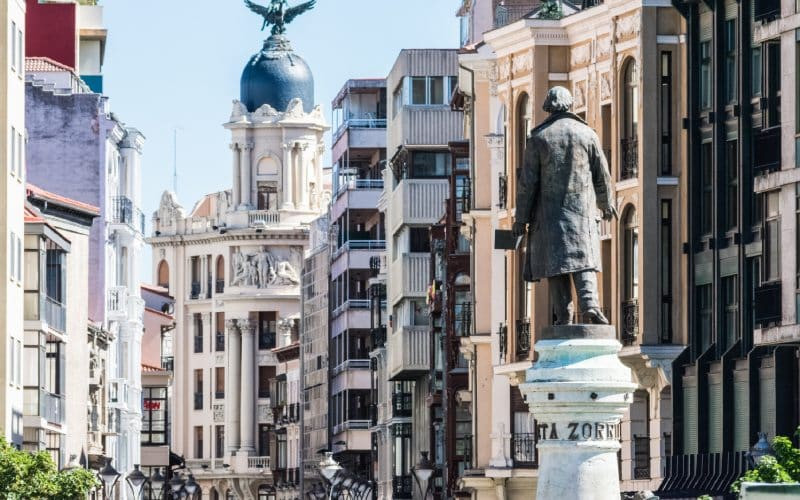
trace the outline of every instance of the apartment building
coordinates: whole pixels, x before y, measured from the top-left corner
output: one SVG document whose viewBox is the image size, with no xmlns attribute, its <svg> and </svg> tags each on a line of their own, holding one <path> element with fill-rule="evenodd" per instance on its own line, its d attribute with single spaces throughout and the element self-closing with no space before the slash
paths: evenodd
<svg viewBox="0 0 800 500">
<path fill-rule="evenodd" d="M 104 61 L 107 31 L 103 23 L 103 9 L 98 0 L 27 0 L 27 20 L 28 26 L 26 42 L 26 56 L 32 57 L 46 58 L 54 62 L 71 68 L 88 87 L 91 91 L 99 94 L 103 92 L 102 66 Z"/>
<path fill-rule="evenodd" d="M 334 126 L 332 147 L 333 177 L 333 195 L 330 210 L 330 218 L 335 238 L 331 248 L 329 301 L 331 305 L 329 352 L 330 446 L 336 460 L 348 471 L 364 478 L 370 478 L 372 468 L 371 413 L 371 378 L 369 353 L 373 348 L 367 282 L 370 276 L 370 263 L 383 253 L 386 247 L 383 214 L 376 208 L 384 186 L 383 173 L 386 163 L 386 81 L 382 79 L 348 80 L 332 102 Z"/>
<path fill-rule="evenodd" d="M 797 68 L 797 2 L 778 0 L 704 3 L 674 2 L 687 22 L 688 162 L 688 196 L 689 212 L 686 242 L 688 260 L 688 348 L 674 364 L 674 455 L 667 465 L 667 478 L 662 490 L 726 490 L 734 477 L 717 471 L 728 469 L 739 472 L 746 466 L 744 455 L 763 431 L 770 440 L 777 435 L 792 435 L 798 424 L 798 313 L 797 286 L 798 184 L 794 174 L 797 164 L 798 104 Z M 702 462 L 710 471 L 700 482 L 691 482 Z"/>
<path fill-rule="evenodd" d="M 0 79 L 0 158 L 7 174 L 2 185 L 2 195 L 3 205 L 0 211 L 0 253 L 4 263 L 2 269 L 3 285 L 0 289 L 0 315 L 2 338 L 0 342 L 0 379 L 3 389 L 0 393 L 1 428 L 3 436 L 14 446 L 21 447 L 23 442 L 23 378 L 22 367 L 23 345 L 23 320 L 19 312 L 23 307 L 23 288 L 22 261 L 23 255 L 26 158 L 25 150 L 26 146 L 24 71 L 26 5 L 22 0 L 9 0 L 0 7 L 0 34 L 4 49 L 0 53 L 0 67 L 3 73 Z"/>
<path fill-rule="evenodd" d="M 384 190 L 380 202 L 386 224 L 386 294 L 388 323 L 376 323 L 375 328 L 388 327 L 385 349 L 373 350 L 373 377 L 378 386 L 374 391 L 378 415 L 373 447 L 378 458 L 377 493 L 380 498 L 415 498 L 411 469 L 423 452 L 430 452 L 435 445 L 429 432 L 437 417 L 426 401 L 431 393 L 430 374 L 432 341 L 426 302 L 430 271 L 430 249 L 429 226 L 439 221 L 444 214 L 449 182 L 448 177 L 452 169 L 448 143 L 462 136 L 463 118 L 461 112 L 450 110 L 450 99 L 456 86 L 458 69 L 457 50 L 435 49 L 406 49 L 401 51 L 386 80 L 389 106 L 387 122 L 387 154 L 389 161 L 384 173 Z M 400 406 L 391 404 L 394 399 Z"/>
<path fill-rule="evenodd" d="M 89 424 L 86 402 L 89 398 L 90 374 L 86 368 L 90 361 L 84 338 L 88 324 L 88 287 L 85 279 L 89 268 L 89 235 L 93 220 L 101 214 L 97 207 L 56 195 L 29 184 L 27 188 L 24 252 L 22 258 L 25 281 L 23 318 L 25 339 L 23 360 L 24 408 L 23 448 L 32 451 L 47 450 L 58 467 L 64 467 L 72 457 L 81 457 L 87 467 L 89 450 L 87 429 Z"/>
<path fill-rule="evenodd" d="M 553 320 L 545 283 L 527 283 L 521 280 L 524 251 L 501 241 L 495 230 L 509 230 L 514 220 L 516 183 L 529 131 L 547 116 L 540 106 L 549 88 L 558 84 L 572 90 L 575 112 L 598 132 L 611 169 L 620 219 L 600 224 L 603 270 L 599 278 L 602 308 L 618 331 L 622 360 L 631 367 L 638 386 L 631 409 L 622 424 L 621 475 L 623 492 L 656 489 L 664 479 L 665 457 L 672 454 L 672 363 L 686 345 L 686 260 L 681 243 L 686 240 L 687 171 L 685 155 L 686 133 L 681 126 L 687 100 L 684 88 L 685 28 L 679 13 L 669 5 L 612 1 L 586 3 L 582 9 L 564 1 L 560 19 L 541 19 L 539 7 L 517 21 L 485 33 L 482 42 L 466 47 L 460 57 L 459 91 L 463 94 L 471 162 L 472 191 L 469 213 L 463 215 L 462 233 L 470 235 L 474 322 L 471 334 L 460 338 L 462 351 L 469 359 L 470 409 L 475 426 L 471 468 L 461 475 L 461 487 L 472 492 L 474 498 L 494 497 L 499 490 L 507 498 L 523 498 L 537 482 L 534 420 L 517 387 L 535 358 L 536 331 Z"/>
<path fill-rule="evenodd" d="M 141 386 L 140 368 L 142 325 L 144 306 L 139 294 L 139 261 L 143 246 L 144 216 L 140 209 L 141 183 L 141 160 L 144 137 L 139 131 L 126 125 L 110 112 L 108 98 L 91 91 L 71 69 L 48 60 L 31 58 L 26 61 L 26 118 L 28 125 L 28 179 L 43 189 L 100 208 L 100 216 L 95 220 L 90 233 L 90 268 L 95 270 L 86 277 L 89 292 L 88 317 L 110 333 L 111 345 L 107 368 L 110 420 L 120 427 L 118 435 L 106 437 L 105 447 L 117 470 L 129 473 L 140 462 Z"/>
<path fill-rule="evenodd" d="M 301 323 L 301 359 L 302 387 L 300 411 L 301 433 L 300 494 L 304 495 L 312 491 L 318 490 L 325 485 L 325 480 L 318 470 L 321 450 L 330 449 L 328 420 L 329 408 L 328 376 L 329 332 L 330 239 L 330 225 L 328 216 L 323 215 L 313 223 L 310 233 L 310 244 L 304 260 L 302 284 L 303 288 Z"/>
<path fill-rule="evenodd" d="M 155 281 L 175 298 L 172 354 L 174 358 L 173 393 L 192 396 L 175 399 L 170 417 L 172 450 L 185 458 L 206 498 L 248 498 L 263 494 L 293 495 L 299 481 L 300 428 L 299 423 L 300 381 L 299 328 L 303 258 L 308 247 L 310 226 L 331 200 L 324 182 L 322 163 L 324 133 L 329 129 L 320 107 L 300 99 L 314 94 L 310 70 L 299 75 L 292 68 L 304 63 L 285 39 L 270 37 L 263 48 L 271 57 L 254 56 L 243 72 L 240 100 L 235 100 L 229 121 L 224 126 L 231 134 L 231 189 L 203 196 L 187 214 L 172 192 L 165 192 L 153 217 L 153 232 L 148 242 L 153 248 L 152 270 Z"/>
</svg>

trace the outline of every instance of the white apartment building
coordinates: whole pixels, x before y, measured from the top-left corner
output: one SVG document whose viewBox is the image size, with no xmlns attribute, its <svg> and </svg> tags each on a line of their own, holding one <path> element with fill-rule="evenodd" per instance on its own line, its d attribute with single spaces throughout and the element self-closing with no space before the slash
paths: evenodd
<svg viewBox="0 0 800 500">
<path fill-rule="evenodd" d="M 24 0 L 3 1 L 0 10 L 0 73 L 0 159 L 5 177 L 2 187 L 0 218 L 0 254 L 3 260 L 0 291 L 0 349 L 0 416 L 0 429 L 9 442 L 21 448 L 23 438 L 23 382 L 22 378 L 23 322 L 20 312 L 23 307 L 22 258 L 24 225 L 23 214 L 25 195 L 25 154 L 26 138 L 25 123 L 24 62 L 25 19 L 26 7 Z"/>
</svg>

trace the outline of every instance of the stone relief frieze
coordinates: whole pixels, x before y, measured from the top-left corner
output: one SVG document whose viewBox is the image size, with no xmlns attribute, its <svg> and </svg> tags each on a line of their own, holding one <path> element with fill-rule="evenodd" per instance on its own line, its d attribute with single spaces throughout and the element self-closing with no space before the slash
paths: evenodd
<svg viewBox="0 0 800 500">
<path fill-rule="evenodd" d="M 233 254 L 232 263 L 232 275 L 231 286 L 246 287 L 264 289 L 274 287 L 296 286 L 300 284 L 299 272 L 301 261 L 300 251 L 295 249 L 271 249 L 253 253 L 248 253 L 240 251 Z"/>
<path fill-rule="evenodd" d="M 573 48 L 571 51 L 571 61 L 572 67 L 580 67 L 585 65 L 590 62 L 591 56 L 591 44 L 586 43 Z"/>
<path fill-rule="evenodd" d="M 512 70 L 513 74 L 515 74 L 532 70 L 533 66 L 533 60 L 532 53 L 529 51 L 523 53 L 515 55 L 512 61 Z"/>
<path fill-rule="evenodd" d="M 273 423 L 273 413 L 270 404 L 259 404 L 257 407 L 258 423 L 262 424 L 265 423 Z"/>
<path fill-rule="evenodd" d="M 601 100 L 611 99 L 611 88 L 610 77 L 609 73 L 603 73 L 600 77 L 600 96 Z"/>
<path fill-rule="evenodd" d="M 498 68 L 500 80 L 508 80 L 511 75 L 511 63 L 509 59 L 506 59 L 499 63 Z"/>
<path fill-rule="evenodd" d="M 574 86 L 573 94 L 574 104 L 574 108 L 581 108 L 585 106 L 586 102 L 586 82 L 577 82 Z"/>
<path fill-rule="evenodd" d="M 596 53 L 596 60 L 603 60 L 609 57 L 611 53 L 611 36 L 604 36 L 597 39 L 596 46 L 597 46 Z"/>
<path fill-rule="evenodd" d="M 635 14 L 620 18 L 617 22 L 617 40 L 623 40 L 639 33 L 641 24 L 640 14 L 637 11 Z"/>
</svg>

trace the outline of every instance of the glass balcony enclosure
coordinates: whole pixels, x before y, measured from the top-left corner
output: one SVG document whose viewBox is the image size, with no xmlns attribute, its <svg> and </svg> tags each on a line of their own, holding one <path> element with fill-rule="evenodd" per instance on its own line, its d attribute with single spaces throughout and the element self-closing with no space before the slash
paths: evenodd
<svg viewBox="0 0 800 500">
<path fill-rule="evenodd" d="M 69 243 L 57 233 L 44 224 L 28 225 L 26 231 L 24 257 L 24 320 L 29 321 L 40 321 L 59 334 L 66 334 L 66 311 L 65 307 L 66 289 L 66 255 L 69 250 Z"/>
</svg>

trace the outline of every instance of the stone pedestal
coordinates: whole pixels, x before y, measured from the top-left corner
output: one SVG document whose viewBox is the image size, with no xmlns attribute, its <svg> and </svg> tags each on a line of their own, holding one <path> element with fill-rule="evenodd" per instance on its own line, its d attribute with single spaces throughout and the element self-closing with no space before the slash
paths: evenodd
<svg viewBox="0 0 800 500">
<path fill-rule="evenodd" d="M 621 363 L 617 355 L 622 346 L 616 339 L 614 326 L 605 325 L 563 325 L 544 328 L 537 336 L 535 349 L 539 356 L 534 366 L 527 371 L 526 380 L 520 387 L 537 422 L 539 473 L 537 492 L 537 499 L 619 500 L 620 492 L 617 454 L 620 448 L 620 421 L 631 402 L 634 389 L 630 369 Z"/>
</svg>

